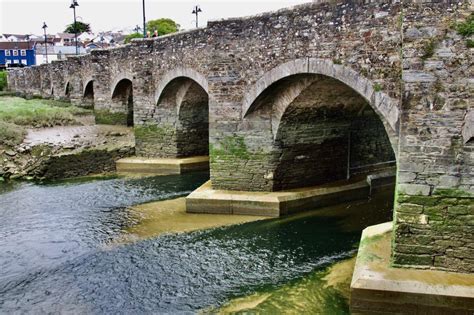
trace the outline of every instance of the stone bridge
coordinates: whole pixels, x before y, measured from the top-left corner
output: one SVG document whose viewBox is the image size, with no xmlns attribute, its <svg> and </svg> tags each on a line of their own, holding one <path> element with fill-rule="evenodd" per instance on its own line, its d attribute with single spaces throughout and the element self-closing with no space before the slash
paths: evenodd
<svg viewBox="0 0 474 315">
<path fill-rule="evenodd" d="M 394 215 L 392 264 L 398 266 L 472 273 L 474 269 L 474 144 L 472 92 L 474 84 L 473 49 L 467 46 L 467 39 L 457 33 L 455 25 L 464 21 L 472 14 L 470 4 L 451 1 L 375 1 L 316 2 L 257 16 L 210 22 L 206 28 L 151 39 L 137 40 L 124 47 L 93 51 L 88 55 L 40 66 L 9 71 L 8 80 L 11 89 L 23 94 L 66 99 L 80 106 L 94 106 L 97 123 L 134 125 L 137 156 L 167 158 L 209 155 L 212 190 L 272 192 L 317 185 L 357 176 L 371 170 L 397 164 L 396 206 Z"/>
</svg>

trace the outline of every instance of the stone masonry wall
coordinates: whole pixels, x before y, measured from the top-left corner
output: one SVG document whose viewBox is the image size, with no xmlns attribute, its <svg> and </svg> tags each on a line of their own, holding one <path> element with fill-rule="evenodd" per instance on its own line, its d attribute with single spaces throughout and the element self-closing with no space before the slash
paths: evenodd
<svg viewBox="0 0 474 315">
<path fill-rule="evenodd" d="M 415 3 L 405 2 L 404 9 L 403 107 L 398 167 L 397 204 L 395 211 L 395 220 L 393 254 L 393 264 L 397 266 L 413 266 L 419 268 L 431 268 L 469 272 L 474 272 L 474 146 L 462 137 L 462 131 L 466 126 L 464 119 L 472 108 L 473 76 L 473 49 L 467 48 L 467 38 L 458 34 L 455 24 L 465 21 L 473 11 L 467 4 L 459 6 L 457 2 Z"/>
<path fill-rule="evenodd" d="M 272 190 L 273 167 L 268 165 L 271 143 L 271 130 L 260 128 L 265 125 L 264 121 L 254 121 L 252 116 L 247 116 L 243 105 L 249 92 L 259 88 L 260 83 L 269 85 L 281 78 L 299 73 L 315 73 L 325 71 L 335 74 L 353 71 L 359 74 L 354 80 L 354 89 L 364 78 L 380 85 L 380 93 L 384 93 L 386 99 L 391 98 L 395 100 L 400 96 L 400 59 L 401 35 L 399 30 L 400 8 L 397 4 L 380 2 L 362 5 L 355 1 L 339 3 L 317 3 L 247 19 L 237 19 L 209 23 L 210 32 L 214 34 L 214 48 L 210 65 L 211 72 L 209 76 L 210 106 L 211 178 L 214 188 L 257 190 Z M 258 82 L 267 73 L 272 73 L 265 82 Z M 326 60 L 324 66 L 318 63 L 319 58 Z M 362 90 L 376 92 L 370 86 Z M 295 32 L 281 32 L 290 29 Z M 371 96 L 368 101 L 374 101 Z"/>
</svg>

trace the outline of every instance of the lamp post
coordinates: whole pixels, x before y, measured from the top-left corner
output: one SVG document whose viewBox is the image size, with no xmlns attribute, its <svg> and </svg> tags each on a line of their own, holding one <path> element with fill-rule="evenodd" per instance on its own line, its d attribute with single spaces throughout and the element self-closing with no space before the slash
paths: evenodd
<svg viewBox="0 0 474 315">
<path fill-rule="evenodd" d="M 74 13 L 74 22 L 73 27 L 74 29 L 75 39 L 76 55 L 78 55 L 78 47 L 77 34 L 77 30 L 76 13 L 76 7 L 79 6 L 77 0 L 72 0 L 72 2 L 69 8 L 72 8 Z"/>
<path fill-rule="evenodd" d="M 196 5 L 193 10 L 192 13 L 193 14 L 197 15 L 196 16 L 196 28 L 198 28 L 198 14 L 203 11 L 201 9 L 199 6 L 200 5 Z"/>
<path fill-rule="evenodd" d="M 143 37 L 146 38 L 146 25 L 145 8 L 145 0 L 142 0 L 143 16 Z"/>
<path fill-rule="evenodd" d="M 47 43 L 47 34 L 46 30 L 48 26 L 47 26 L 45 22 L 44 22 L 42 27 L 44 31 L 44 44 L 45 42 L 44 48 L 45 46 L 45 51 L 46 63 L 48 63 L 48 53 L 47 48 L 48 50 Z"/>
</svg>

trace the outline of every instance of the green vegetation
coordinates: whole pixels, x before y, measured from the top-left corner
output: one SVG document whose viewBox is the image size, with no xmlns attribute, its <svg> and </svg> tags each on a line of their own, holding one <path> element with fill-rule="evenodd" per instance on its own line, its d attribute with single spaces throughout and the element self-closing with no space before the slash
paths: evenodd
<svg viewBox="0 0 474 315">
<path fill-rule="evenodd" d="M 463 197 L 470 198 L 474 198 L 474 195 L 470 194 L 469 192 L 456 189 L 436 189 L 433 194 L 433 195 L 445 197 L 461 198 Z"/>
<path fill-rule="evenodd" d="M 78 20 L 75 24 L 77 32 L 77 34 L 80 34 L 86 32 L 91 32 L 91 29 L 90 24 L 79 21 Z M 72 24 L 67 25 L 65 31 L 63 32 L 74 34 L 75 32 L 74 23 L 70 23 Z"/>
<path fill-rule="evenodd" d="M 106 110 L 95 110 L 94 112 L 95 116 L 95 120 L 97 124 L 114 125 L 127 125 L 127 114 L 125 113 L 113 113 Z"/>
<path fill-rule="evenodd" d="M 382 86 L 378 83 L 376 82 L 373 86 L 375 92 L 379 92 L 382 91 Z"/>
<path fill-rule="evenodd" d="M 6 90 L 7 86 L 7 72 L 5 71 L 0 71 L 0 91 L 2 91 Z"/>
<path fill-rule="evenodd" d="M 124 42 L 125 44 L 130 43 L 132 39 L 139 38 L 143 38 L 143 34 L 137 33 L 133 33 L 128 35 L 127 35 L 124 40 Z"/>
<path fill-rule="evenodd" d="M 56 101 L 33 99 L 35 100 L 27 100 L 16 97 L 0 97 L 0 145 L 12 146 L 16 144 L 21 143 L 26 133 L 26 127 L 50 127 L 60 125 L 68 125 L 79 124 L 74 116 L 89 114 L 90 111 L 72 106 L 67 103 L 63 103 Z"/>
<path fill-rule="evenodd" d="M 78 123 L 74 117 L 76 115 L 84 115 L 90 113 L 89 111 L 63 103 L 55 101 L 43 100 L 36 99 L 32 100 L 27 100 L 15 97 L 2 97 L 0 100 L 0 120 L 22 126 L 37 127 L 50 127 L 60 125 L 70 125 Z"/>
<path fill-rule="evenodd" d="M 474 34 L 474 13 L 472 13 L 466 20 L 465 22 L 457 24 L 456 29 L 458 33 L 459 34 L 463 36 L 468 37 Z"/>
<path fill-rule="evenodd" d="M 171 19 L 166 18 L 162 18 L 160 19 L 152 20 L 148 21 L 146 25 L 147 31 L 149 31 L 152 35 L 155 30 L 157 30 L 159 36 L 177 32 L 181 26 Z"/>
<path fill-rule="evenodd" d="M 422 60 L 425 60 L 430 58 L 433 56 L 438 43 L 437 39 L 430 39 L 429 41 L 425 43 L 424 47 L 424 51 L 422 56 Z"/>
<path fill-rule="evenodd" d="M 465 22 L 457 24 L 456 29 L 459 35 L 461 35 L 465 37 L 469 37 L 473 35 L 474 33 L 474 13 L 470 13 L 472 14 L 467 18 Z M 466 43 L 467 48 L 474 48 L 474 40 L 472 39 L 468 39 L 467 38 Z"/>
<path fill-rule="evenodd" d="M 26 131 L 23 127 L 10 123 L 3 121 L 0 120 L 0 146 L 3 144 L 9 146 L 13 146 L 19 144 L 23 141 L 25 134 L 26 136 Z"/>
<path fill-rule="evenodd" d="M 138 125 L 134 126 L 134 130 L 135 138 L 140 140 L 153 139 L 163 139 L 166 134 L 171 134 L 174 132 L 174 128 L 170 126 L 164 126 L 158 127 L 157 125 L 153 125 L 149 124 L 151 125 Z"/>
<path fill-rule="evenodd" d="M 220 148 L 216 148 L 214 145 L 210 145 L 210 153 L 211 161 L 214 161 L 215 158 L 224 158 L 225 156 L 229 156 L 244 160 L 249 159 L 250 155 L 247 149 L 244 138 L 240 136 L 236 136 L 232 137 L 230 136 L 223 139 L 220 143 Z"/>
</svg>

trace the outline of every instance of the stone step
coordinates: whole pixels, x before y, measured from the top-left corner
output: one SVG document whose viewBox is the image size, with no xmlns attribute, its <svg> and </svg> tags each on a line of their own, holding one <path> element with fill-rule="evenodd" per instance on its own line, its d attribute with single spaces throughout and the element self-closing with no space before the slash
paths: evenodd
<svg viewBox="0 0 474 315">
<path fill-rule="evenodd" d="M 444 271 L 403 268 L 395 268 L 391 267 L 392 222 L 368 227 L 363 231 L 351 285 L 351 313 L 357 314 L 474 314 L 474 274 L 448 272 Z"/>
<path fill-rule="evenodd" d="M 330 185 L 305 188 L 276 192 L 258 192 L 238 191 L 216 190 L 212 189 L 210 180 L 206 183 L 189 195 L 186 199 L 186 211 L 192 213 L 207 213 L 253 215 L 276 217 L 316 208 L 338 204 L 349 201 L 356 200 L 360 200 L 368 197 L 370 188 L 365 179 L 363 179 L 355 182 L 349 182 L 333 183 Z"/>
<path fill-rule="evenodd" d="M 197 171 L 202 171 L 209 170 L 209 156 L 195 156 L 197 157 L 177 158 L 155 158 L 133 157 L 125 158 L 121 159 L 116 162 L 116 168 L 118 173 L 125 173 L 130 174 L 130 173 L 166 175 L 176 174 L 180 174 Z"/>
</svg>

